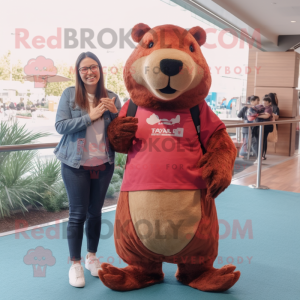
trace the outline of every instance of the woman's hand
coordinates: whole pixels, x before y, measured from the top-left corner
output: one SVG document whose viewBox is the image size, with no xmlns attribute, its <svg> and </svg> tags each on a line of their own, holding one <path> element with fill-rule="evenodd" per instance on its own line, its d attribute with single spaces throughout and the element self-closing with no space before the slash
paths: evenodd
<svg viewBox="0 0 300 300">
<path fill-rule="evenodd" d="M 89 114 L 89 115 L 91 119 L 91 121 L 94 121 L 100 118 L 106 110 L 106 108 L 105 108 L 103 103 L 99 103 L 99 105 L 94 108 L 91 108 Z"/>
<path fill-rule="evenodd" d="M 107 109 L 112 113 L 117 113 L 118 111 L 114 103 L 115 101 L 115 97 L 111 98 L 113 99 L 107 98 L 101 98 L 101 101 L 106 109 Z"/>
</svg>

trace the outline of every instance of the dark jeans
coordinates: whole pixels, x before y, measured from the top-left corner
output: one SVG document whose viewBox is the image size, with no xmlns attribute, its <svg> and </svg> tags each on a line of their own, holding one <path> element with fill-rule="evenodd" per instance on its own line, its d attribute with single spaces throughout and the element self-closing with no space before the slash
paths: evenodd
<svg viewBox="0 0 300 300">
<path fill-rule="evenodd" d="M 263 146 L 262 156 L 265 157 L 267 150 L 267 138 L 270 132 L 273 132 L 273 125 L 265 125 L 264 127 Z M 258 157 L 258 153 L 259 135 L 259 128 L 257 125 L 255 128 L 254 126 L 252 131 L 253 139 L 253 148 L 255 152 L 256 157 Z"/>
<path fill-rule="evenodd" d="M 87 239 L 87 251 L 96 254 L 100 237 L 101 227 L 101 211 L 106 193 L 114 171 L 114 164 L 109 164 L 108 162 L 100 166 L 92 167 L 86 167 L 80 166 L 79 169 L 73 168 L 61 162 L 61 171 L 63 180 L 66 188 L 69 201 L 69 220 L 67 228 L 67 236 L 71 261 L 81 261 L 81 249 L 83 236 L 84 224 L 86 220 L 85 228 Z"/>
<path fill-rule="evenodd" d="M 240 150 L 240 151 L 239 155 L 244 156 L 246 156 L 248 152 L 248 133 L 242 133 L 243 135 L 243 144 Z"/>
</svg>

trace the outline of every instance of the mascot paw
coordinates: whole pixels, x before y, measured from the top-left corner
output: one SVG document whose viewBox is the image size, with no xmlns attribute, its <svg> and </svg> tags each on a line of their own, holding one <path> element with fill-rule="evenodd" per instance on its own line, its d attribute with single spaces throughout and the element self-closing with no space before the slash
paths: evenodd
<svg viewBox="0 0 300 300">
<path fill-rule="evenodd" d="M 132 143 L 132 140 L 135 136 L 138 127 L 137 122 L 138 124 L 138 119 L 134 117 L 119 117 L 115 119 L 114 119 L 108 127 L 108 137 L 115 150 L 122 153 L 127 153 Z"/>
<path fill-rule="evenodd" d="M 147 274 L 148 271 L 139 269 L 133 266 L 128 266 L 124 268 L 120 269 L 113 266 L 107 263 L 103 263 L 101 266 L 102 270 L 99 268 L 98 275 L 103 284 L 109 288 L 114 290 L 121 291 L 126 291 L 143 288 L 160 282 L 164 279 L 164 273 L 154 274 Z"/>
<path fill-rule="evenodd" d="M 220 176 L 218 180 L 219 181 L 213 180 L 212 179 L 212 183 L 207 185 L 207 199 L 214 199 L 216 198 L 230 185 L 231 181 L 227 177 L 223 178 Z"/>
<path fill-rule="evenodd" d="M 212 269 L 204 272 L 200 276 L 189 283 L 188 285 L 194 288 L 202 291 L 215 292 L 223 292 L 227 290 L 233 286 L 238 280 L 240 276 L 240 271 L 234 271 L 236 267 L 233 265 L 226 265 L 219 269 Z"/>
<path fill-rule="evenodd" d="M 127 138 L 132 138 L 134 137 L 138 127 L 137 125 L 138 121 L 138 119 L 134 117 L 124 117 L 120 118 L 117 118 L 114 125 L 116 130 L 115 134 L 118 139 Z"/>
<path fill-rule="evenodd" d="M 222 162 L 216 163 L 218 157 L 213 153 L 206 153 L 197 165 L 199 168 L 203 168 L 202 173 L 202 178 L 206 181 L 207 189 L 207 194 L 206 199 L 214 199 L 221 193 L 230 185 L 232 177 L 232 171 L 230 168 L 220 167 L 220 163 L 222 167 Z"/>
<path fill-rule="evenodd" d="M 114 139 L 131 139 L 134 137 L 138 127 L 137 122 L 138 124 L 138 119 L 134 117 L 118 117 L 112 121 L 109 127 L 108 133 L 113 136 Z"/>
<path fill-rule="evenodd" d="M 227 132 L 226 129 L 221 129 L 216 131 L 210 138 L 207 145 L 207 151 L 200 160 L 197 164 L 198 168 L 202 168 L 202 178 L 205 180 L 207 188 L 207 199 L 214 199 L 230 185 L 232 177 L 232 173 L 237 153 L 236 147 L 235 146 Z"/>
</svg>

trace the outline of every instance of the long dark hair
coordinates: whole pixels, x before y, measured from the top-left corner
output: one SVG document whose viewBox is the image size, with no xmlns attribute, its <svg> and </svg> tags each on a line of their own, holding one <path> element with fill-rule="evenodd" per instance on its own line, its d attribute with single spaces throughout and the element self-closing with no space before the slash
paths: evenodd
<svg viewBox="0 0 300 300">
<path fill-rule="evenodd" d="M 78 70 L 80 64 L 83 59 L 88 57 L 96 61 L 99 67 L 100 77 L 99 82 L 98 80 L 93 106 L 94 104 L 94 107 L 98 105 L 101 98 L 106 98 L 108 97 L 106 89 L 104 83 L 104 79 L 102 67 L 100 61 L 96 55 L 90 52 L 83 52 L 78 56 L 75 67 L 76 73 L 75 94 L 75 103 L 82 109 L 89 111 L 89 105 L 88 101 L 87 94 L 84 84 L 81 78 Z"/>
<path fill-rule="evenodd" d="M 275 95 L 277 94 L 273 93 L 270 93 L 264 96 L 267 97 L 271 98 L 272 105 L 277 107 L 277 102 L 276 104 Z"/>
</svg>

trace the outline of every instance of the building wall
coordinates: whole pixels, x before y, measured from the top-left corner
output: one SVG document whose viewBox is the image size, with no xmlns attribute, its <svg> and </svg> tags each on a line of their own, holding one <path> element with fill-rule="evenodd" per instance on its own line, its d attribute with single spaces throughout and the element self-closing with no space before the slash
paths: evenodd
<svg viewBox="0 0 300 300">
<path fill-rule="evenodd" d="M 260 70 L 255 72 L 251 72 L 248 76 L 247 89 L 247 96 L 256 95 L 262 100 L 265 94 L 271 93 L 276 93 L 279 101 L 278 105 L 280 110 L 280 117 L 291 118 L 297 117 L 299 113 L 297 107 L 299 101 L 298 96 L 299 70 L 300 58 L 300 54 L 293 52 L 263 52 L 254 48 L 249 50 L 249 66 L 255 70 Z M 288 124 L 278 126 L 278 141 L 276 144 L 272 143 L 268 143 L 268 153 L 274 153 L 282 155 L 293 155 L 295 151 L 295 143 L 296 125 Z"/>
</svg>

